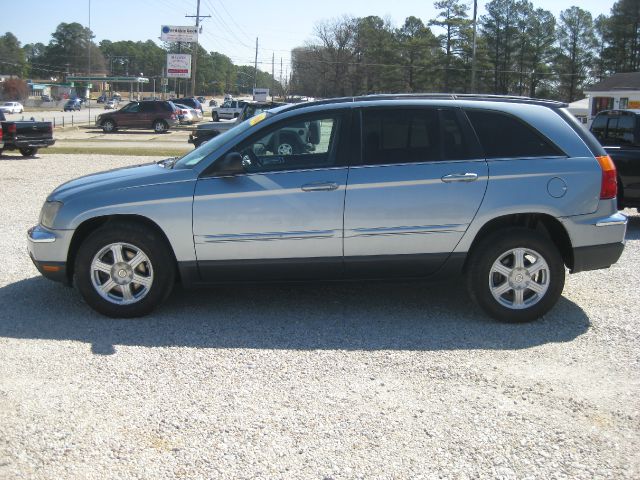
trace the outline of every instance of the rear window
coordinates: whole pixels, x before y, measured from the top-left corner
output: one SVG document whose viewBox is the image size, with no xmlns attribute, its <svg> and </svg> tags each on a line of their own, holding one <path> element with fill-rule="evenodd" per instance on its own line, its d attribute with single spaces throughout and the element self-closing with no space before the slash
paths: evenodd
<svg viewBox="0 0 640 480">
<path fill-rule="evenodd" d="M 479 140 L 487 158 L 519 158 L 559 156 L 563 154 L 560 150 L 534 128 L 513 116 L 498 112 L 469 109 L 466 112 L 478 136 Z"/>
<path fill-rule="evenodd" d="M 166 102 L 160 102 L 161 110 L 165 111 L 169 111 L 172 112 L 176 110 L 176 108 L 173 102 L 168 101 Z"/>
</svg>

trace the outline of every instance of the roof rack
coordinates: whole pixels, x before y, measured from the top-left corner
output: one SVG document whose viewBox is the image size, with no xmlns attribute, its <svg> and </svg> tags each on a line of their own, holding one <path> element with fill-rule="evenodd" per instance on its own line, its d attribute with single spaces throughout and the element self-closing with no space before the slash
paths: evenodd
<svg viewBox="0 0 640 480">
<path fill-rule="evenodd" d="M 457 94 L 435 93 L 403 93 L 401 94 L 377 94 L 348 97 L 342 97 L 326 99 L 310 102 L 304 102 L 292 105 L 288 110 L 310 106 L 333 104 L 357 102 L 411 99 L 440 99 L 478 101 L 488 101 L 530 104 L 544 106 L 551 108 L 564 108 L 568 106 L 566 103 L 552 100 L 539 99 L 521 96 L 496 95 L 484 94 Z"/>
</svg>

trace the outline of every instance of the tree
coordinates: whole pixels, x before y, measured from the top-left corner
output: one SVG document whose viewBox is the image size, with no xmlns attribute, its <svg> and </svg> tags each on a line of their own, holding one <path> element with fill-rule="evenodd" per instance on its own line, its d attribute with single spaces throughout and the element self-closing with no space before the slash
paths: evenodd
<svg viewBox="0 0 640 480">
<path fill-rule="evenodd" d="M 568 103 L 576 100 L 590 69 L 593 58 L 593 50 L 595 46 L 595 39 L 592 16 L 589 12 L 578 7 L 572 7 L 560 13 L 560 26 L 558 30 L 558 42 L 559 52 L 556 62 L 557 71 L 560 76 L 560 94 Z"/>
<path fill-rule="evenodd" d="M 487 14 L 481 17 L 481 30 L 487 43 L 489 60 L 494 70 L 493 81 L 493 94 L 507 94 L 511 92 L 512 80 L 513 57 L 516 50 L 516 41 L 518 37 L 517 12 L 517 0 L 493 0 L 486 5 Z"/>
<path fill-rule="evenodd" d="M 91 69 L 93 73 L 106 73 L 104 58 L 100 50 L 91 39 L 95 37 L 91 30 L 75 22 L 73 23 L 60 23 L 52 35 L 52 39 L 45 50 L 44 61 L 49 65 L 57 65 L 64 68 L 68 73 L 84 74 L 88 74 L 89 66 L 89 50 L 91 57 Z"/>
<path fill-rule="evenodd" d="M 21 48 L 20 43 L 17 38 L 10 32 L 6 33 L 0 37 L 0 70 L 4 73 L 21 77 L 26 75 L 27 71 L 26 61 L 24 52 Z"/>
<path fill-rule="evenodd" d="M 433 25 L 441 27 L 445 29 L 445 33 L 440 36 L 441 41 L 445 54 L 444 58 L 443 91 L 448 92 L 451 90 L 451 83 L 452 69 L 457 60 L 460 56 L 462 50 L 463 34 L 464 29 L 469 27 L 470 23 L 467 13 L 468 7 L 466 4 L 462 4 L 460 0 L 441 0 L 434 3 L 434 8 L 441 9 L 436 19 L 429 22 L 429 25 Z"/>
<path fill-rule="evenodd" d="M 15 101 L 22 101 L 28 97 L 28 87 L 25 81 L 21 79 L 15 78 L 10 78 L 1 83 L 2 89 L 2 96 L 4 100 Z"/>
<path fill-rule="evenodd" d="M 440 42 L 428 27 L 417 17 L 411 16 L 405 19 L 405 24 L 395 32 L 399 59 L 403 67 L 403 81 L 401 90 L 409 92 L 422 91 L 432 91 L 438 88 L 439 82 L 439 76 L 434 74 L 436 67 L 441 60 Z"/>
</svg>

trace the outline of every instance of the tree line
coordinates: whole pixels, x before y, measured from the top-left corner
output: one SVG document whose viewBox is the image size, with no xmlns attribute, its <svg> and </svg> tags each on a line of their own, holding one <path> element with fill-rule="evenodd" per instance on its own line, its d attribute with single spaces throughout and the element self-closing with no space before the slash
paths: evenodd
<svg viewBox="0 0 640 480">
<path fill-rule="evenodd" d="M 492 0 L 485 5 L 486 13 L 478 18 L 474 60 L 474 27 L 468 0 L 438 0 L 434 4 L 438 12 L 435 18 L 426 21 L 410 15 L 399 28 L 379 16 L 343 17 L 319 22 L 314 29 L 314 39 L 291 51 L 291 76 L 281 85 L 267 72 L 257 70 L 257 86 L 313 97 L 330 97 L 373 93 L 434 92 L 511 94 L 573 101 L 581 97 L 584 87 L 614 73 L 636 71 L 640 68 L 640 0 L 617 0 L 608 15 L 601 15 L 594 19 L 588 11 L 575 6 L 562 11 L 558 17 L 526 0 Z M 163 74 L 167 53 L 189 53 L 198 55 L 196 94 L 211 94 L 249 92 L 253 86 L 254 67 L 236 65 L 226 55 L 189 44 L 166 43 L 161 46 L 150 40 L 143 42 L 103 40 L 96 45 L 92 31 L 78 23 L 61 23 L 52 34 L 50 42 L 22 45 L 11 32 L 0 37 L 0 73 L 13 74 L 25 78 L 62 80 L 67 75 L 92 73 L 116 76 L 130 75 L 160 78 Z"/>
<path fill-rule="evenodd" d="M 164 43 L 161 47 L 152 41 L 117 41 L 103 40 L 96 45 L 92 31 L 78 23 L 61 23 L 52 34 L 49 44 L 40 43 L 21 45 L 16 36 L 9 32 L 0 37 L 0 73 L 41 80 L 62 81 L 69 76 L 89 74 L 115 76 L 142 76 L 159 80 L 164 74 L 167 53 L 183 53 L 196 54 L 196 44 Z M 209 52 L 198 45 L 197 54 L 196 95 L 231 93 L 249 93 L 253 87 L 254 67 L 235 65 L 229 57 L 215 51 Z M 257 87 L 271 88 L 274 83 L 271 74 L 257 70 Z M 180 88 L 180 83 L 170 79 L 169 89 Z M 116 85 L 115 89 L 129 89 L 128 85 Z M 182 80 L 182 88 L 186 90 L 187 81 Z M 161 87 L 157 81 L 157 91 Z"/>
<path fill-rule="evenodd" d="M 419 92 L 442 92 L 523 95 L 572 101 L 581 98 L 584 87 L 616 72 L 637 71 L 640 63 L 640 0 L 619 0 L 613 5 L 610 15 L 601 15 L 594 19 L 588 11 L 575 6 L 562 11 L 557 19 L 550 11 L 535 7 L 530 0 L 492 0 L 485 5 L 486 13 L 477 20 L 475 70 L 473 59 L 473 25 L 471 7 L 463 0 L 442 0 L 434 2 L 438 15 L 427 22 L 410 15 L 399 28 L 379 16 L 343 17 L 321 22 L 315 26 L 315 39 L 292 51 L 291 89 L 311 96 L 328 97 L 378 93 Z"/>
</svg>

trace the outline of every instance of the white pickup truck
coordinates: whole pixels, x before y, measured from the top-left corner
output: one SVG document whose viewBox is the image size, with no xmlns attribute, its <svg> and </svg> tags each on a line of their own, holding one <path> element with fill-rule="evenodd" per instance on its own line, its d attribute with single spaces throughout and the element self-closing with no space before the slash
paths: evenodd
<svg viewBox="0 0 640 480">
<path fill-rule="evenodd" d="M 230 119 L 237 118 L 241 113 L 244 107 L 247 103 L 246 101 L 238 100 L 230 99 L 232 100 L 225 100 L 221 106 L 212 108 L 212 119 L 214 122 L 223 119 Z"/>
</svg>

